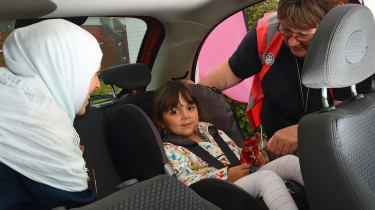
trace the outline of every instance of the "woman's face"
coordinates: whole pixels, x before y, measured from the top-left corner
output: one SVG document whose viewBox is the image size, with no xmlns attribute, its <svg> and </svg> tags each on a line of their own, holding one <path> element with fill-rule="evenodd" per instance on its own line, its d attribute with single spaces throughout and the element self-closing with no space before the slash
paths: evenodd
<svg viewBox="0 0 375 210">
<path fill-rule="evenodd" d="M 308 48 L 315 32 L 316 28 L 307 29 L 307 30 L 300 29 L 296 29 L 291 27 L 285 22 L 280 20 L 279 24 L 278 29 L 284 39 L 284 41 L 291 51 L 296 57 L 304 57 L 307 53 Z"/>
<path fill-rule="evenodd" d="M 163 113 L 162 117 L 162 121 L 161 125 L 169 131 L 177 135 L 183 136 L 188 138 L 193 135 L 199 121 L 198 112 L 196 104 L 190 104 L 186 102 L 184 98 L 183 98 L 180 93 L 179 98 L 179 103 L 177 107 L 175 107 L 168 111 Z"/>
<path fill-rule="evenodd" d="M 100 71 L 101 67 L 100 65 L 99 68 L 92 78 L 90 82 L 89 90 L 85 100 L 82 106 L 77 114 L 78 115 L 82 115 L 86 112 L 86 108 L 89 103 L 89 98 L 91 94 L 92 94 L 94 90 L 100 88 L 100 82 L 98 76 L 98 72 Z"/>
</svg>

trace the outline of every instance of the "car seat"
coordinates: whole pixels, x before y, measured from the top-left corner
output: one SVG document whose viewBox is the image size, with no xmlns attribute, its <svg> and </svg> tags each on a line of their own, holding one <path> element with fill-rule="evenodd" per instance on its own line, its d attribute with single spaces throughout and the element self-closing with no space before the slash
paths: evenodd
<svg viewBox="0 0 375 210">
<path fill-rule="evenodd" d="M 161 141 L 159 133 L 154 127 L 152 120 L 153 115 L 152 110 L 152 103 L 154 91 L 148 91 L 140 93 L 123 95 L 119 98 L 112 99 L 111 104 L 106 106 L 105 110 L 110 117 L 108 127 L 110 138 L 112 142 L 120 143 L 121 145 L 113 146 L 114 149 L 113 154 L 122 154 L 122 148 L 129 148 L 127 155 L 130 157 L 124 162 L 118 162 L 123 158 L 117 157 L 113 158 L 114 163 L 119 166 L 118 171 L 123 179 L 128 179 L 134 177 L 140 180 L 143 180 L 168 171 L 169 165 Z M 243 137 L 240 131 L 237 117 L 231 106 L 224 98 L 219 90 L 199 85 L 191 86 L 198 100 L 208 108 L 219 114 L 211 115 L 207 112 L 199 117 L 203 121 L 214 123 L 216 127 L 222 130 L 232 137 L 238 145 L 242 145 Z M 150 80 L 151 74 L 139 73 L 134 77 L 136 71 L 150 72 L 147 66 L 142 64 L 128 64 L 126 65 L 121 65 L 102 71 L 100 76 L 105 83 L 118 86 L 123 88 L 122 92 L 131 89 L 124 84 L 130 84 L 125 81 L 131 80 L 135 85 L 132 87 L 145 87 Z M 125 104 L 133 104 L 141 108 L 143 112 L 134 111 L 132 112 L 120 113 L 115 110 Z M 132 170 L 121 166 L 131 164 L 134 162 L 141 162 L 153 161 L 147 168 L 142 165 L 133 165 Z M 138 156 L 139 150 L 142 146 L 146 147 L 143 150 L 150 152 L 150 156 L 155 157 L 148 161 L 146 157 Z M 129 139 L 133 139 L 137 136 L 138 139 L 145 139 L 142 141 L 120 141 L 125 135 Z M 150 141 L 153 142 L 144 146 L 144 141 Z M 138 134 L 142 128 L 144 132 Z M 128 71 L 130 76 L 126 76 Z M 141 82 L 134 82 L 137 80 Z M 118 128 L 118 130 L 113 129 Z"/>
<path fill-rule="evenodd" d="M 111 155 L 120 180 L 127 180 L 132 178 L 136 178 L 140 181 L 146 180 L 161 174 L 166 174 L 173 175 L 163 148 L 159 134 L 150 118 L 152 115 L 152 102 L 154 90 L 135 94 L 124 94 L 120 96 L 116 96 L 108 101 L 95 106 L 102 109 L 105 114 L 108 121 L 106 128 L 109 141 L 107 146 L 111 146 L 113 139 L 119 140 L 120 145 L 112 146 Z M 257 200 L 249 197 L 248 193 L 226 181 L 220 180 L 213 180 L 209 182 L 204 181 L 202 184 L 195 184 L 192 188 L 202 196 L 215 201 L 220 208 L 230 209 L 234 208 L 239 209 L 251 206 L 261 209 L 266 209 L 265 205 Z M 100 77 L 106 84 L 115 85 L 124 89 L 121 91 L 126 93 L 132 90 L 146 86 L 150 80 L 150 76 L 148 67 L 142 64 L 127 64 L 117 66 L 104 70 L 100 73 Z M 212 119 L 218 118 L 219 124 L 226 132 L 235 137 L 237 143 L 242 143 L 242 134 L 240 133 L 237 119 L 229 103 L 228 104 L 218 91 L 213 91 L 209 88 L 202 86 L 194 86 L 193 91 L 199 92 L 198 99 L 204 101 L 212 107 L 222 110 L 224 113 L 213 118 L 207 115 L 202 117 L 207 121 L 212 122 Z M 217 196 L 208 192 L 209 189 L 231 195 L 234 202 L 227 202 L 227 199 L 217 199 Z M 230 115 L 225 120 L 219 117 L 226 115 Z M 130 85 L 128 81 L 138 85 Z M 132 104 L 137 106 L 128 105 L 126 104 Z"/>
<path fill-rule="evenodd" d="M 320 24 L 311 43 L 303 66 L 302 81 L 307 88 L 322 88 L 322 101 L 324 108 L 320 111 L 304 116 L 299 123 L 298 136 L 301 168 L 308 200 L 311 208 L 320 210 L 331 209 L 375 209 L 375 143 L 374 139 L 375 133 L 375 93 L 364 94 L 356 94 L 355 85 L 375 73 L 375 27 L 374 16 L 366 6 L 349 4 L 334 8 L 327 14 Z M 327 88 L 350 87 L 353 97 L 334 107 L 329 105 L 327 101 Z"/>
<path fill-rule="evenodd" d="M 110 108 L 116 104 L 121 99 L 126 98 L 126 93 L 121 97 L 115 94 L 108 96 L 109 100 L 99 103 L 93 104 L 88 107 L 85 115 L 76 117 L 74 125 L 81 139 L 81 145 L 83 145 L 84 157 L 87 163 L 88 172 L 91 178 L 89 182 L 90 186 L 95 189 L 99 198 L 104 197 L 114 192 L 117 186 L 128 179 L 135 178 L 131 176 L 127 177 L 119 177 L 114 168 L 112 159 L 107 147 L 107 141 L 108 137 L 106 119 L 106 114 Z M 143 64 L 123 64 L 106 69 L 101 71 L 100 75 L 99 75 L 104 82 L 110 84 L 111 84 L 112 89 L 114 84 L 119 87 L 124 91 L 132 91 L 147 86 L 151 78 L 151 73 L 147 66 Z M 142 106 L 142 97 L 138 97 L 138 99 L 133 101 Z M 118 77 L 123 78 L 119 81 Z"/>
<path fill-rule="evenodd" d="M 130 176 L 126 177 L 119 176 L 114 167 L 110 152 L 107 145 L 108 136 L 106 120 L 106 115 L 111 106 L 116 104 L 117 99 L 111 99 L 110 103 L 106 102 L 99 104 L 89 106 L 85 115 L 75 118 L 74 126 L 80 137 L 87 169 L 89 169 L 89 186 L 97 191 L 98 201 L 80 208 L 75 208 L 80 210 L 93 209 L 177 209 L 181 208 L 186 209 L 220 209 L 211 203 L 202 198 L 192 190 L 171 176 L 158 174 L 149 179 L 145 179 L 141 182 Z M 127 86 L 125 90 L 134 90 L 139 88 L 140 83 L 138 82 L 133 86 Z M 131 72 L 134 66 L 138 67 L 141 65 L 131 65 L 125 67 Z M 140 85 L 146 86 L 149 81 L 143 77 L 145 81 Z M 61 209 L 65 209 L 65 207 L 57 207 L 56 210 Z M 123 169 L 129 167 L 126 165 L 122 165 Z M 130 76 L 125 78 L 132 79 Z M 129 163 L 133 165 L 138 163 Z"/>
<path fill-rule="evenodd" d="M 146 114 L 135 111 L 121 111 L 114 114 L 107 113 L 107 116 L 115 115 L 116 117 L 108 121 L 114 120 L 114 124 L 107 123 L 109 130 L 118 127 L 117 133 L 109 139 L 115 142 L 112 146 L 114 155 L 113 160 L 120 176 L 125 179 L 135 177 L 140 180 L 147 179 L 161 173 L 173 174 L 170 168 L 157 130 L 153 128 L 153 124 L 149 118 L 153 118 L 152 108 L 153 90 L 135 94 L 128 94 L 117 99 L 114 99 L 114 103 L 106 108 L 110 113 L 125 104 L 134 104 L 140 107 Z M 197 98 L 204 106 L 207 112 L 200 113 L 200 120 L 213 123 L 219 129 L 230 135 L 237 145 L 242 145 L 244 138 L 240 131 L 237 117 L 231 105 L 228 103 L 219 90 L 195 84 L 192 88 Z M 255 199 L 249 197 L 248 193 L 244 192 L 237 192 L 237 187 L 232 184 L 222 180 L 210 181 L 203 180 L 191 186 L 198 194 L 222 208 L 230 209 L 236 204 L 238 209 L 253 206 L 262 209 L 266 208 L 264 204 Z M 286 184 L 293 198 L 300 209 L 307 209 L 306 199 L 303 187 L 294 181 L 288 180 Z M 232 195 L 233 202 L 226 202 L 228 199 L 223 199 L 209 192 L 221 192 L 228 195 Z M 139 162 L 147 163 L 149 157 L 153 157 L 146 167 L 142 165 L 133 165 L 134 162 L 141 163 Z M 114 72 L 111 77 L 120 80 L 127 78 L 123 73 L 123 77 L 119 76 Z M 126 158 L 122 157 L 124 152 L 123 147 L 129 148 Z M 123 71 L 132 66 L 133 64 L 128 65 L 123 65 Z M 141 155 L 138 151 L 146 151 L 147 156 Z M 102 74 L 116 69 L 102 71 Z M 149 71 L 147 67 L 143 66 L 145 68 L 137 70 L 145 70 Z M 131 169 L 123 166 L 131 164 Z M 114 81 L 104 80 L 104 82 L 113 83 Z M 140 139 L 134 142 L 127 139 Z M 144 121 L 139 120 L 143 118 L 149 119 Z M 140 149 L 131 149 L 143 147 L 145 147 Z M 144 130 L 142 134 L 140 130 Z M 151 143 L 143 143 L 151 141 Z"/>
<path fill-rule="evenodd" d="M 150 118 L 137 106 L 130 104 L 123 104 L 112 109 L 109 115 L 109 146 L 113 155 L 115 165 L 118 172 L 121 177 L 135 177 L 140 180 L 144 180 L 160 174 L 166 174 L 173 175 L 173 172 L 168 162 L 160 136 L 156 128 Z M 258 209 L 267 209 L 264 204 L 250 196 L 247 192 L 231 183 L 218 179 L 201 180 L 190 187 L 197 192 L 202 197 L 223 209 L 247 209 L 251 208 Z M 123 165 L 131 165 L 131 168 L 124 168 Z"/>
</svg>

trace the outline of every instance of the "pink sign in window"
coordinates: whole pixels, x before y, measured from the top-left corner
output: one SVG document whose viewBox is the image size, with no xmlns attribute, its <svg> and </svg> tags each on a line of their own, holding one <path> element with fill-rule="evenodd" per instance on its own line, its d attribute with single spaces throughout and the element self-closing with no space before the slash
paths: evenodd
<svg viewBox="0 0 375 210">
<path fill-rule="evenodd" d="M 199 74 L 199 79 L 201 79 L 217 67 L 221 63 L 229 58 L 236 49 L 247 32 L 247 27 L 245 22 L 244 15 L 242 11 L 241 11 L 227 19 L 216 27 L 211 33 L 206 40 L 200 52 L 197 65 L 196 74 Z M 224 91 L 224 94 L 233 99 L 239 102 L 247 103 L 249 95 L 252 82 L 252 78 L 248 78 L 237 85 L 231 88 Z"/>
</svg>

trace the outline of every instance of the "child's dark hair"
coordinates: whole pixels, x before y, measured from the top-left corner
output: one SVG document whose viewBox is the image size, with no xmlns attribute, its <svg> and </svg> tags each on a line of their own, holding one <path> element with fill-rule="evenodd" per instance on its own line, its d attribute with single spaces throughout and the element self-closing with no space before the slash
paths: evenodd
<svg viewBox="0 0 375 210">
<path fill-rule="evenodd" d="M 180 80 L 173 81 L 167 81 L 155 91 L 153 102 L 153 110 L 154 120 L 159 128 L 158 122 L 162 122 L 162 116 L 164 112 L 169 111 L 178 106 L 179 102 L 179 95 L 181 95 L 188 104 L 196 104 L 199 114 L 202 109 L 195 95 L 190 86 L 184 82 Z"/>
</svg>

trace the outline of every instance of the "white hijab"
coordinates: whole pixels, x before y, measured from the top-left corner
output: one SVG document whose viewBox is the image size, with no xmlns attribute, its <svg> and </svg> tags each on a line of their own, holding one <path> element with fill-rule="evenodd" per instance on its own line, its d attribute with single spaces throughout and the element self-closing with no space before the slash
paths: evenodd
<svg viewBox="0 0 375 210">
<path fill-rule="evenodd" d="M 81 191 L 87 189 L 87 175 L 84 161 L 79 146 L 80 139 L 73 126 L 73 120 L 86 99 L 91 79 L 100 66 L 102 53 L 98 43 L 92 35 L 78 26 L 67 21 L 59 19 L 43 21 L 14 31 L 8 36 L 3 46 L 4 57 L 7 68 L 0 68 L 0 161 L 11 168 L 33 180 L 56 188 L 68 191 Z"/>
</svg>

